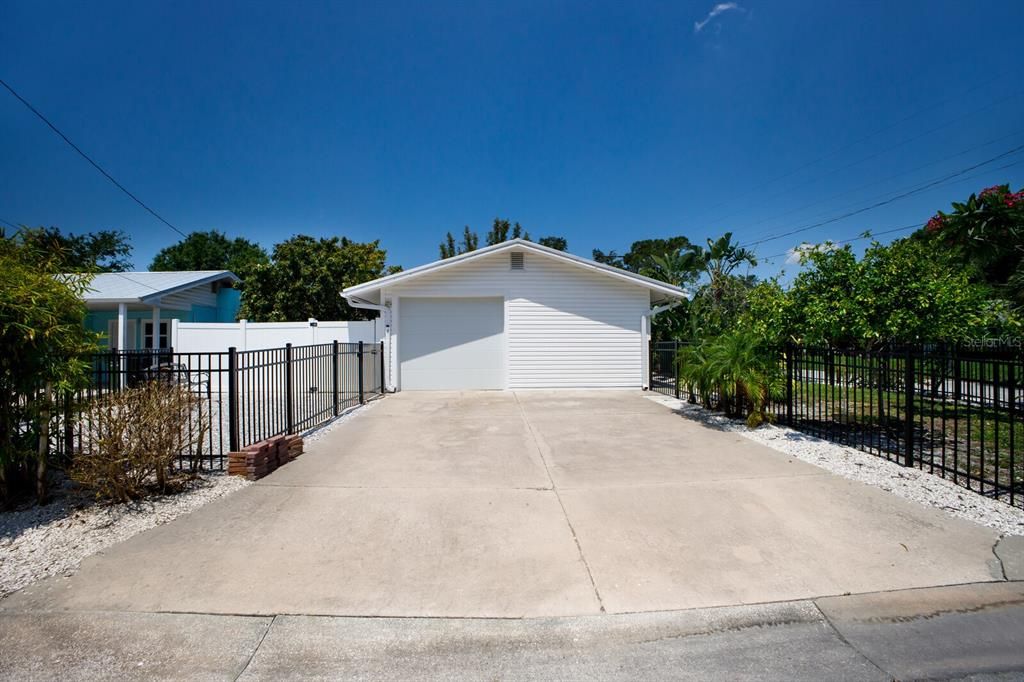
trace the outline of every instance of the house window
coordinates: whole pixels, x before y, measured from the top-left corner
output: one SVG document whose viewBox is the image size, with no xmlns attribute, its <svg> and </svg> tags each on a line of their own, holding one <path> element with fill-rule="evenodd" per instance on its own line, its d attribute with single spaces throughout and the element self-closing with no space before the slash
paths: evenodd
<svg viewBox="0 0 1024 682">
<path fill-rule="evenodd" d="M 153 349 L 153 321 L 145 321 L 143 329 L 143 341 L 145 349 Z M 165 349 L 169 347 L 169 335 L 168 322 L 161 320 L 159 332 L 159 349 Z"/>
</svg>

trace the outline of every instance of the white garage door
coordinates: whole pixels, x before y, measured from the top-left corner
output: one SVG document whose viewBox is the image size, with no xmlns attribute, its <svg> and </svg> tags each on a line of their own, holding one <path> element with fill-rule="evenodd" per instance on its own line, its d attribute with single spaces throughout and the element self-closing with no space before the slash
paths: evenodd
<svg viewBox="0 0 1024 682">
<path fill-rule="evenodd" d="M 502 298 L 402 298 L 400 302 L 399 349 L 401 361 L 401 390 L 500 389 L 505 388 L 504 365 L 504 304 Z"/>
</svg>

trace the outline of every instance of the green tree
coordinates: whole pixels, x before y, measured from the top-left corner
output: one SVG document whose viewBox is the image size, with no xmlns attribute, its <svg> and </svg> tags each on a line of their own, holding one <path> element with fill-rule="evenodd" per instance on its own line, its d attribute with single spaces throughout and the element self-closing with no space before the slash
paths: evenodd
<svg viewBox="0 0 1024 682">
<path fill-rule="evenodd" d="M 685 257 L 692 245 L 687 237 L 680 235 L 675 237 L 638 240 L 633 242 L 628 252 L 621 256 L 614 250 L 606 253 L 595 248 L 592 259 L 601 263 L 633 272 L 677 286 L 685 286 L 695 281 L 696 273 L 694 267 Z M 656 342 L 687 337 L 691 322 L 691 304 L 685 303 L 654 317 L 652 327 L 652 340 Z"/>
<path fill-rule="evenodd" d="M 508 220 L 495 217 L 491 228 L 485 236 L 485 242 L 488 247 L 513 239 L 523 239 L 527 241 L 531 239 L 529 233 L 517 222 L 513 224 Z M 451 232 L 447 233 L 445 239 L 439 245 L 439 251 L 442 259 L 476 250 L 479 243 L 479 238 L 476 232 L 465 226 L 461 243 L 456 244 L 455 239 Z M 544 244 L 560 250 L 566 250 L 566 239 L 558 237 L 545 237 L 540 243 L 549 240 L 552 244 Z M 561 246 L 550 246 L 556 244 Z"/>
<path fill-rule="evenodd" d="M 491 230 L 486 234 L 486 244 L 490 246 L 498 244 L 508 240 L 509 236 L 509 231 L 511 227 L 510 221 L 496 217 L 493 222 Z M 518 223 L 516 223 L 517 229 L 521 229 Z"/>
<path fill-rule="evenodd" d="M 478 247 L 478 235 L 470 229 L 468 225 L 464 227 L 462 241 L 457 245 L 451 232 L 447 232 L 445 241 L 441 243 L 439 248 L 441 258 L 444 259 L 476 250 Z"/>
<path fill-rule="evenodd" d="M 214 230 L 200 232 L 193 232 L 186 238 L 158 252 L 149 267 L 151 271 L 214 270 L 229 270 L 244 278 L 255 266 L 269 264 L 269 258 L 265 250 L 257 244 L 244 238 L 229 239 L 224 233 Z"/>
<path fill-rule="evenodd" d="M 707 248 L 694 245 L 689 247 L 685 253 L 685 266 L 694 271 L 705 275 L 712 294 L 716 296 L 722 295 L 727 281 L 739 267 L 744 265 L 757 266 L 757 260 L 755 254 L 732 241 L 732 233 L 726 233 L 716 240 L 707 239 Z"/>
<path fill-rule="evenodd" d="M 98 335 L 87 330 L 84 324 L 86 309 L 82 297 L 88 286 L 90 274 L 64 276 L 70 258 L 78 256 L 54 247 L 54 243 L 37 240 L 38 235 L 27 231 L 9 237 L 0 230 L 0 348 L 0 398 L 3 402 L 0 412 L 0 504 L 9 505 L 27 482 L 34 479 L 37 498 L 42 502 L 46 498 L 48 434 L 58 401 L 66 401 L 86 380 L 87 368 L 82 356 L 98 349 Z"/>
<path fill-rule="evenodd" d="M 627 253 L 621 256 L 614 250 L 606 253 L 598 249 L 593 250 L 592 257 L 595 261 L 637 273 L 641 273 L 646 269 L 651 269 L 655 267 L 654 258 L 677 254 L 691 248 L 691 241 L 686 237 L 681 235 L 664 239 L 660 238 L 634 241 Z"/>
<path fill-rule="evenodd" d="M 543 246 L 561 251 L 567 251 L 568 249 L 567 241 L 564 237 L 552 236 L 546 236 L 539 239 L 537 243 Z"/>
<path fill-rule="evenodd" d="M 757 262 L 755 254 L 733 242 L 731 233 L 727 233 L 717 239 L 707 239 L 705 247 L 691 245 L 680 252 L 674 268 L 677 272 L 690 273 L 694 280 L 700 282 L 689 308 L 690 321 L 687 327 L 690 333 L 706 338 L 717 337 L 734 329 L 746 308 L 749 293 L 756 283 L 755 277 L 736 275 L 736 271 L 743 265 L 756 266 Z"/>
<path fill-rule="evenodd" d="M 241 284 L 241 316 L 252 321 L 286 321 L 313 318 L 324 320 L 355 320 L 372 318 L 376 313 L 350 307 L 340 295 L 340 290 L 401 270 L 395 267 L 385 267 L 386 252 L 379 247 L 379 241 L 356 243 L 344 237 L 320 238 L 298 235 L 274 246 L 271 262 L 253 267 Z"/>
<path fill-rule="evenodd" d="M 78 235 L 71 233 L 64 234 L 58 227 L 23 228 L 19 233 L 18 239 L 27 246 L 40 252 L 51 254 L 59 260 L 51 261 L 64 272 L 124 272 L 130 270 L 132 266 L 131 258 L 132 248 L 128 237 L 124 232 L 116 230 L 105 230 Z"/>
<path fill-rule="evenodd" d="M 741 314 L 737 327 L 748 330 L 770 347 L 779 348 L 792 339 L 793 327 L 793 300 L 775 278 L 759 282 L 747 292 L 745 309 Z"/>
<path fill-rule="evenodd" d="M 1020 328 L 1020 320 L 990 298 L 991 290 L 988 286 L 971 281 L 969 274 L 960 266 L 956 255 L 936 248 L 933 243 L 914 239 L 903 239 L 888 245 L 873 242 L 859 262 L 850 247 L 813 249 L 805 252 L 801 259 L 807 267 L 798 275 L 789 291 L 790 337 L 811 344 L 828 344 L 840 346 L 875 347 L 890 343 L 956 342 L 975 336 L 1004 333 Z"/>
<path fill-rule="evenodd" d="M 927 222 L 924 228 L 914 235 L 914 239 L 926 241 L 944 250 L 951 251 L 967 267 L 971 268 L 972 279 L 992 285 L 996 294 L 1014 302 L 1017 307 L 1024 307 L 1024 190 L 1012 192 L 1008 183 L 987 188 L 977 194 L 973 194 L 964 202 L 954 202 L 950 213 L 939 212 Z"/>
<path fill-rule="evenodd" d="M 603 264 L 622 269 L 627 269 L 622 257 L 614 250 L 607 252 L 605 252 L 599 249 L 592 249 L 592 260 Z"/>
</svg>

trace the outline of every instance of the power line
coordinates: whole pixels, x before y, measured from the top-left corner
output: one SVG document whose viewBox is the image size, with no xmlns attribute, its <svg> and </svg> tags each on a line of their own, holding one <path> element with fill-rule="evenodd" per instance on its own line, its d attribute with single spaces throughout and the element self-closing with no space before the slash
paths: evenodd
<svg viewBox="0 0 1024 682">
<path fill-rule="evenodd" d="M 742 244 L 746 247 L 752 246 L 802 232 L 845 219 L 894 202 L 913 195 L 952 179 L 1005 157 L 1016 153 L 1024 149 L 1024 145 L 1020 145 L 1008 151 L 915 188 L 892 197 L 816 223 L 775 235 Z"/>
<path fill-rule="evenodd" d="M 73 149 L 120 190 L 153 216 L 177 233 L 184 237 L 188 235 L 161 216 L 120 183 L 96 162 L 91 158 L 31 104 L 1 78 L 0 83 L 4 87 L 61 138 Z"/>
<path fill-rule="evenodd" d="M 799 183 L 771 195 L 769 199 L 791 194 L 795 190 L 821 180 L 821 179 L 883 155 L 909 143 L 921 139 L 961 121 L 991 109 L 996 105 L 1021 95 L 1024 91 L 1018 91 L 989 102 L 979 109 L 972 110 L 918 134 L 900 141 L 848 164 L 822 173 L 809 182 Z M 797 172 L 831 157 L 879 133 L 886 131 L 931 109 L 935 106 L 951 99 L 951 97 L 911 115 L 891 125 L 839 147 L 825 155 L 796 169 L 755 186 L 745 194 L 749 195 L 783 178 L 792 176 Z M 716 218 L 720 220 L 735 215 L 744 209 L 740 209 Z M 725 206 L 728 200 L 715 205 L 709 211 Z M 971 89 L 975 90 L 992 81 L 986 82 Z"/>
<path fill-rule="evenodd" d="M 828 240 L 822 243 L 827 243 L 837 245 L 845 244 L 866 239 L 872 239 L 881 236 L 907 230 L 923 227 L 925 223 L 918 222 L 910 225 L 906 225 L 879 232 L 873 232 L 855 237 L 845 239 L 836 241 Z M 759 262 L 768 263 L 779 257 L 788 256 L 793 250 L 788 251 L 766 257 Z"/>
<path fill-rule="evenodd" d="M 1024 133 L 1024 128 L 999 137 L 990 139 L 985 142 L 952 154 L 886 177 L 856 187 L 787 211 L 752 222 L 742 226 L 733 228 L 733 231 L 744 230 L 803 210 L 827 202 L 852 194 L 866 188 L 905 176 L 923 169 L 970 153 L 1007 139 Z"/>
<path fill-rule="evenodd" d="M 1022 164 L 1024 160 L 1018 160 L 1011 163 L 968 175 L 951 178 L 947 176 L 929 184 L 931 186 L 916 188 L 907 195 L 914 194 L 948 184 L 954 184 L 982 176 L 992 172 L 1007 169 Z M 830 218 L 821 223 L 805 226 L 786 233 L 766 238 L 754 243 L 762 243 L 808 230 L 823 224 L 829 224 L 863 212 L 859 210 L 834 218 Z M 892 202 L 905 197 L 901 195 L 892 198 Z M 892 203 L 888 201 L 879 203 Z"/>
<path fill-rule="evenodd" d="M 136 284 L 147 288 L 153 291 L 159 291 L 159 289 L 150 285 L 130 277 L 124 273 L 114 271 L 116 272 L 102 273 L 93 273 L 96 274 L 109 274 L 116 275 Z M 17 230 L 22 228 L 5 219 L 0 218 L 0 222 L 1 222 Z"/>
</svg>

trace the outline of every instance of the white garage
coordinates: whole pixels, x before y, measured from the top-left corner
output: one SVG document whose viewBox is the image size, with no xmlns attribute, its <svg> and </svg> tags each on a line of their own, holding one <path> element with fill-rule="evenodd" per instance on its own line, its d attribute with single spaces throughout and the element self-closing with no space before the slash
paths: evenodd
<svg viewBox="0 0 1024 682">
<path fill-rule="evenodd" d="M 513 389 L 550 388 L 646 388 L 650 317 L 687 296 L 681 288 L 522 240 L 513 240 L 425 265 L 346 289 L 343 294 L 352 306 L 379 310 L 385 322 L 386 382 L 390 390 Z"/>
</svg>

